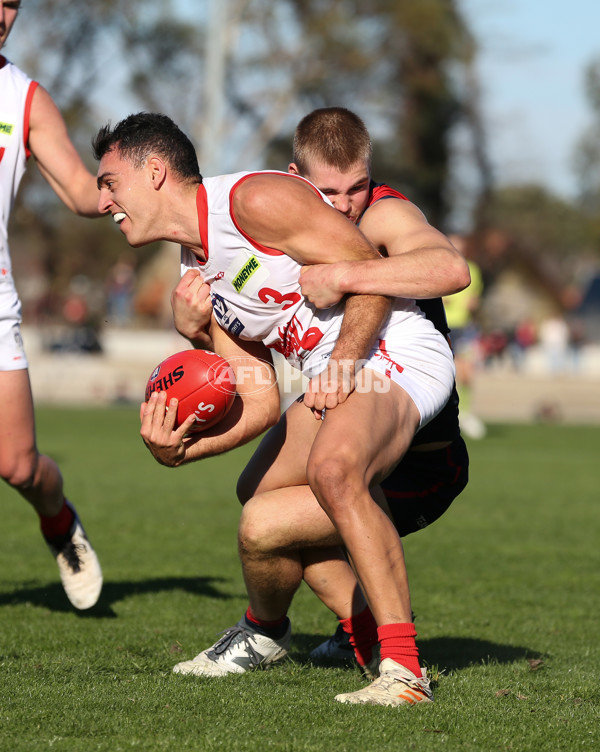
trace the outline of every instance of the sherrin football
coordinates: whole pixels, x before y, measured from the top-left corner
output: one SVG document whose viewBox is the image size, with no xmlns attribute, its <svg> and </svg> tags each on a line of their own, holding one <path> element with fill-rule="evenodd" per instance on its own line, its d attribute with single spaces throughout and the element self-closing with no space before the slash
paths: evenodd
<svg viewBox="0 0 600 752">
<path fill-rule="evenodd" d="M 217 424 L 229 411 L 234 401 L 236 390 L 234 373 L 227 360 L 208 350 L 185 350 L 169 356 L 154 369 L 146 385 L 145 398 L 146 403 L 154 391 L 165 391 L 167 395 L 167 403 L 172 398 L 177 398 L 178 402 L 176 421 L 176 428 L 192 413 L 196 420 L 189 432 L 201 432 Z"/>
</svg>

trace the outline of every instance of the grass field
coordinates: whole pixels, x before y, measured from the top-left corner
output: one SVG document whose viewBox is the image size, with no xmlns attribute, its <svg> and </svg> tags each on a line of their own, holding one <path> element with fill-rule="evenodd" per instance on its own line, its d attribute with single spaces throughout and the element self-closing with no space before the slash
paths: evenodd
<svg viewBox="0 0 600 752">
<path fill-rule="evenodd" d="M 234 496 L 235 481 L 252 447 L 175 471 L 157 466 L 139 440 L 137 409 L 83 410 L 48 408 L 37 411 L 40 448 L 60 461 L 70 494 L 102 560 L 106 584 L 99 605 L 89 612 L 77 613 L 69 607 L 30 508 L 4 486 L 0 489 L 1 509 L 5 517 L 0 554 L 0 750 L 36 752 L 40 750 L 228 750 L 351 751 L 450 750 L 596 750 L 600 742 L 600 514 L 598 510 L 600 430 L 594 427 L 494 425 L 483 441 L 470 443 L 472 469 L 470 487 L 437 524 L 405 540 L 422 659 L 438 676 L 434 705 L 414 708 L 342 706 L 331 699 L 338 692 L 360 688 L 362 680 L 354 670 L 310 667 L 306 656 L 335 626 L 335 620 L 305 587 L 300 589 L 290 614 L 294 630 L 292 661 L 264 672 L 217 679 L 175 676 L 171 666 L 213 643 L 218 632 L 238 621 L 246 605 L 235 542 L 238 508 Z"/>
</svg>

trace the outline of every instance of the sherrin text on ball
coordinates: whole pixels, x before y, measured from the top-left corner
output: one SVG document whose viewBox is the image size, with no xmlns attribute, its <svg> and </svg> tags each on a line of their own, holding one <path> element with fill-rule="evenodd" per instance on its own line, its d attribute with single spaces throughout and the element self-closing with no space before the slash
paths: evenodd
<svg viewBox="0 0 600 752">
<path fill-rule="evenodd" d="M 235 375 L 227 360 L 212 352 L 205 350 L 184 350 L 168 357 L 154 369 L 146 385 L 145 398 L 146 403 L 154 391 L 163 391 L 167 392 L 167 401 L 175 397 L 178 401 L 176 423 L 176 429 L 192 413 L 196 420 L 189 432 L 200 432 L 212 427 L 225 417 L 233 403 L 236 391 Z"/>
</svg>

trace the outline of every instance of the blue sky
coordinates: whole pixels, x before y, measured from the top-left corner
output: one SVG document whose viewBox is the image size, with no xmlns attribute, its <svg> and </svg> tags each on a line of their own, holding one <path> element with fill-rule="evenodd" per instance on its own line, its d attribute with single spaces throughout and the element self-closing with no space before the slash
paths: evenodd
<svg viewBox="0 0 600 752">
<path fill-rule="evenodd" d="M 545 184 L 557 193 L 572 198 L 576 195 L 576 184 L 572 168 L 573 151 L 576 141 L 591 122 L 592 111 L 585 97 L 583 79 L 585 67 L 595 58 L 600 58 L 600 2 L 594 0 L 460 0 L 461 7 L 480 45 L 478 69 L 482 91 L 482 99 L 493 162 L 499 182 L 534 180 Z"/>
</svg>

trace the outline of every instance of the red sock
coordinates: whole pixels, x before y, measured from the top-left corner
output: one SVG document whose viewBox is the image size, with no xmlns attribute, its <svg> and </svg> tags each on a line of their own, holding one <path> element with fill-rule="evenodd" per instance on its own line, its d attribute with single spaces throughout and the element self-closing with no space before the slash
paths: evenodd
<svg viewBox="0 0 600 752">
<path fill-rule="evenodd" d="M 380 626 L 377 631 L 381 649 L 381 659 L 390 658 L 405 667 L 420 678 L 421 676 L 421 668 L 419 662 L 419 653 L 415 641 L 416 631 L 413 623 L 397 623 Z"/>
<path fill-rule="evenodd" d="M 72 510 L 67 504 L 65 500 L 59 513 L 54 516 L 47 516 L 39 515 L 40 519 L 40 526 L 43 534 L 46 538 L 51 540 L 57 537 L 66 535 L 69 531 L 74 519 L 74 514 Z"/>
<path fill-rule="evenodd" d="M 345 633 L 349 634 L 350 643 L 353 647 L 358 663 L 364 667 L 372 657 L 372 648 L 377 642 L 377 626 L 373 616 L 368 606 L 361 613 L 339 621 Z"/>
<path fill-rule="evenodd" d="M 246 622 L 256 628 L 256 631 L 267 636 L 277 639 L 281 638 L 287 630 L 287 614 L 285 614 L 279 619 L 271 621 L 259 619 L 252 612 L 249 605 L 245 615 Z"/>
</svg>

